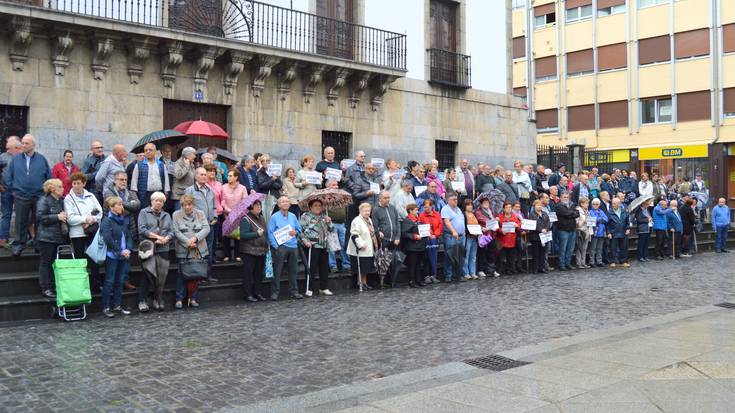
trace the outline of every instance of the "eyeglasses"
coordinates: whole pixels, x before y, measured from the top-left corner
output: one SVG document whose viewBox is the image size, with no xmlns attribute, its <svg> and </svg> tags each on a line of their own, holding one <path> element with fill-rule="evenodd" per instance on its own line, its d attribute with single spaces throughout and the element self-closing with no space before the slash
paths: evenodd
<svg viewBox="0 0 735 413">
<path fill-rule="evenodd" d="M 99 146 L 91 148 L 96 150 L 99 149 L 104 149 L 104 147 L 102 146 Z"/>
</svg>

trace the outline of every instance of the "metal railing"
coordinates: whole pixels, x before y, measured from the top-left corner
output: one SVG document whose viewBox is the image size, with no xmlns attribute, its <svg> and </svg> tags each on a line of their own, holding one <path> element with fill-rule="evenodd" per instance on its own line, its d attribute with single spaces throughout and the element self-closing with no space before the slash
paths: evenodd
<svg viewBox="0 0 735 413">
<path fill-rule="evenodd" d="M 568 170 L 571 170 L 571 157 L 569 148 L 562 146 L 557 146 L 537 145 L 537 163 L 555 171 L 559 164 L 565 164 Z"/>
<path fill-rule="evenodd" d="M 471 58 L 470 56 L 457 53 L 442 49 L 432 48 L 427 50 L 429 54 L 430 68 L 430 81 L 436 83 L 459 88 L 471 88 Z"/>
<path fill-rule="evenodd" d="M 374 65 L 406 70 L 407 46 L 406 35 L 271 5 L 251 0 L 0 0 L 45 7 L 59 11 L 117 20 L 239 40 L 246 42 L 305 53 L 329 56 Z"/>
</svg>

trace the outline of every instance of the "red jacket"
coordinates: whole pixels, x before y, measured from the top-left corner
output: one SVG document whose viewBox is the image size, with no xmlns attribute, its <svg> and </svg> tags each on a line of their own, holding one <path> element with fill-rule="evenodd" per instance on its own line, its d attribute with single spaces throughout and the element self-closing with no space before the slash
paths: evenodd
<svg viewBox="0 0 735 413">
<path fill-rule="evenodd" d="M 504 213 L 501 213 L 498 219 L 500 228 L 497 230 L 498 235 L 497 237 L 503 248 L 516 248 L 516 241 L 517 233 L 520 228 L 520 220 L 512 213 L 510 214 L 510 218 L 507 218 Z M 504 222 L 512 222 L 516 224 L 516 231 L 507 234 L 503 234 L 502 227 Z"/>
<path fill-rule="evenodd" d="M 61 180 L 63 184 L 64 192 L 63 196 L 65 197 L 71 190 L 71 175 L 79 171 L 78 165 L 72 163 L 71 172 L 66 168 L 63 161 L 58 163 L 53 167 L 52 172 L 52 177 Z"/>
<path fill-rule="evenodd" d="M 493 219 L 492 212 L 491 210 L 490 213 L 492 215 L 487 215 L 483 209 L 482 208 L 478 208 L 474 213 L 476 218 L 477 218 L 479 224 L 482 228 L 483 234 L 487 234 L 490 232 L 487 228 L 487 222 Z"/>
<path fill-rule="evenodd" d="M 425 224 L 430 224 L 431 232 L 436 238 L 440 238 L 442 234 L 443 228 L 443 222 L 441 218 L 441 214 L 437 211 L 433 211 L 430 215 L 426 212 L 422 212 L 419 217 L 421 222 Z"/>
</svg>

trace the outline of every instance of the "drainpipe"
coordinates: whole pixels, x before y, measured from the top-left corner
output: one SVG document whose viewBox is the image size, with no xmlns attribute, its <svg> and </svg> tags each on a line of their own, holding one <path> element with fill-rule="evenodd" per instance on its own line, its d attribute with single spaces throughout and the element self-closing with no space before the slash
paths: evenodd
<svg viewBox="0 0 735 413">
<path fill-rule="evenodd" d="M 723 61 L 722 57 L 723 53 L 722 41 L 723 35 L 722 31 L 721 12 L 721 1 L 717 0 L 712 0 L 712 35 L 713 41 L 711 49 L 713 74 L 712 85 L 714 90 L 713 97 L 713 111 L 712 111 L 715 129 L 715 139 L 713 143 L 716 143 L 720 138 L 720 129 L 723 123 L 724 117 L 723 98 Z"/>
<path fill-rule="evenodd" d="M 598 54 L 597 37 L 596 26 L 597 4 L 597 0 L 593 0 L 592 5 L 593 12 L 592 17 L 592 34 L 593 56 L 594 90 L 594 105 L 595 127 L 595 143 L 594 147 L 599 147 L 599 135 L 600 123 L 599 116 L 598 81 Z"/>
<path fill-rule="evenodd" d="M 565 20 L 563 15 L 564 5 L 559 1 L 557 8 L 558 23 L 556 26 L 556 40 L 558 47 L 557 49 L 559 58 L 557 59 L 558 87 L 557 100 L 558 114 L 558 124 L 564 126 L 559 129 L 560 139 L 567 140 L 567 116 L 566 103 L 567 99 L 566 92 L 566 62 L 565 39 Z M 564 122 L 562 124 L 562 92 L 563 94 L 563 118 Z M 560 61 L 561 59 L 561 71 L 558 70 Z M 559 6 L 561 8 L 562 13 L 559 13 Z"/>
<path fill-rule="evenodd" d="M 525 4 L 526 28 L 526 41 L 527 91 L 527 103 L 529 120 L 535 120 L 535 98 L 534 94 L 535 82 L 535 60 L 533 54 L 533 43 L 534 29 L 532 25 L 533 20 L 531 17 L 533 10 L 530 6 L 530 1 L 526 0 Z"/>
<path fill-rule="evenodd" d="M 639 98 L 639 70 L 638 47 L 637 18 L 638 0 L 633 0 L 633 8 L 631 12 L 633 16 L 633 28 L 632 26 L 633 34 L 633 53 L 632 57 L 634 58 L 635 64 L 631 65 L 629 60 L 629 67 L 635 67 L 635 77 L 634 81 L 635 83 L 634 98 L 629 105 L 629 123 L 634 122 L 630 114 L 632 113 L 633 105 L 635 105 L 635 122 L 631 128 L 631 132 L 634 128 L 636 134 L 640 132 L 640 128 L 641 114 Z M 629 88 L 632 88 L 631 79 L 632 75 L 628 74 L 629 82 Z"/>
<path fill-rule="evenodd" d="M 669 0 L 670 10 L 669 9 L 670 39 L 670 51 L 671 79 L 672 101 L 672 129 L 677 130 L 677 111 L 678 105 L 676 87 L 676 68 L 675 50 L 674 21 L 675 16 L 674 1 L 676 0 Z"/>
</svg>

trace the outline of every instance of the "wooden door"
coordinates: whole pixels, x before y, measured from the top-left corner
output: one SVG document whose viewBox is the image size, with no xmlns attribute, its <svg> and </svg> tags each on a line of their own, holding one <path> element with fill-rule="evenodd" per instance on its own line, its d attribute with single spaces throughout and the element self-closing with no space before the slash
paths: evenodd
<svg viewBox="0 0 735 413">
<path fill-rule="evenodd" d="M 174 100 L 163 100 L 163 129 L 171 129 L 182 122 L 199 119 L 213 123 L 219 126 L 229 133 L 228 128 L 228 115 L 229 107 L 224 105 L 206 104 Z M 176 156 L 185 146 L 191 146 L 197 149 L 209 146 L 216 146 L 224 149 L 228 149 L 228 140 L 219 138 L 191 137 L 175 148 L 174 153 Z"/>
<path fill-rule="evenodd" d="M 317 20 L 316 24 L 317 36 L 317 53 L 332 56 L 348 59 L 354 59 L 354 27 L 352 23 L 354 20 L 354 5 L 353 0 L 317 0 Z"/>
<path fill-rule="evenodd" d="M 439 0 L 431 0 L 430 7 L 430 21 L 431 47 L 449 51 L 456 52 L 457 48 L 456 35 L 456 28 L 457 8 L 456 3 Z"/>
</svg>

